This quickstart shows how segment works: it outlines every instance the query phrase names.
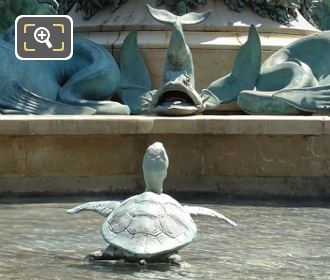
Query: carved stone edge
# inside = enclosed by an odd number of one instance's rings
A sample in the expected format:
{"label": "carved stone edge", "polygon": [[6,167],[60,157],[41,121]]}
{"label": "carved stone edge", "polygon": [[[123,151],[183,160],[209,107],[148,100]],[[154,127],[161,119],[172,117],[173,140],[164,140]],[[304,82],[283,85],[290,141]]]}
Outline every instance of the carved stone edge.
{"label": "carved stone edge", "polygon": [[197,115],[199,116],[182,117],[178,118],[145,116],[0,116],[0,123],[1,128],[0,133],[1,136],[55,135],[129,135],[136,134],[138,135],[147,134],[238,134],[257,135],[255,134],[268,135],[330,135],[330,117],[324,116],[253,116],[237,115],[229,116]]}

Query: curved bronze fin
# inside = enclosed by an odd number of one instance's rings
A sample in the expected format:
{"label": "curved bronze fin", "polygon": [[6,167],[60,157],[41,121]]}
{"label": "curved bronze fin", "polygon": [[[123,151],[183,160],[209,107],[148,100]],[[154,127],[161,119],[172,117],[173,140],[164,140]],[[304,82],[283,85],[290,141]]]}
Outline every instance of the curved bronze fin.
{"label": "curved bronze fin", "polygon": [[50,100],[39,96],[31,92],[16,82],[8,82],[3,91],[0,95],[0,105],[10,109],[21,111],[29,114],[46,115],[74,115],[81,114],[88,115],[95,114],[96,111],[92,108],[80,106],[74,106]]}
{"label": "curved bronze fin", "polygon": [[273,98],[278,100],[282,100],[295,107],[301,110],[309,112],[323,112],[330,113],[330,85],[326,85],[324,86],[308,87],[304,88],[294,89],[285,89],[278,91],[273,94]]}
{"label": "curved bronze fin", "polygon": [[260,74],[261,62],[261,45],[259,36],[255,27],[251,25],[247,42],[241,47],[237,55],[232,72],[221,78],[213,82],[209,85],[207,89],[217,96],[222,103],[226,103],[236,101],[239,94],[242,90],[248,90],[253,89],[256,85],[258,78]]}
{"label": "curved bronze fin", "polygon": [[146,4],[148,10],[151,16],[156,20],[163,24],[169,25],[173,25],[179,20],[182,25],[188,25],[197,24],[203,21],[209,16],[211,12],[209,11],[201,13],[188,13],[184,15],[180,16],[175,15],[165,10],[160,9],[156,9],[152,7],[148,4]]}
{"label": "curved bronze fin", "polygon": [[119,98],[125,105],[129,106],[132,114],[137,114],[141,113],[142,107],[142,101],[141,97],[147,92],[151,90],[151,81],[149,72],[144,60],[138,48],[137,43],[137,32],[132,30],[127,36],[123,43],[120,58],[121,81],[119,87],[117,94]]}
{"label": "curved bronze fin", "polygon": [[249,31],[248,39],[245,43],[240,49],[236,57],[233,69],[231,73],[239,80],[243,81],[251,87],[247,88],[243,88],[248,90],[253,89],[256,85],[256,83],[260,73],[262,55],[261,50],[261,45],[259,36],[257,31],[254,25],[251,25]]}

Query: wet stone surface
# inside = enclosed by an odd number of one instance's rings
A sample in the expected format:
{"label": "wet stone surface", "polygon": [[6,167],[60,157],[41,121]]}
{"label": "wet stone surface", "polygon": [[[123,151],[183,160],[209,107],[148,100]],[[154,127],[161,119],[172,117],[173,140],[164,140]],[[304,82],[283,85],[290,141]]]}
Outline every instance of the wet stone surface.
{"label": "wet stone surface", "polygon": [[330,279],[330,209],[321,205],[313,205],[313,207],[297,207],[297,204],[283,206],[272,203],[265,204],[233,205],[201,204],[217,210],[238,223],[238,227],[234,228],[221,221],[207,217],[195,217],[198,228],[197,239],[179,252],[186,263],[181,267],[170,267],[166,265],[149,265],[145,268],[121,262],[101,262],[93,264],[84,263],[83,259],[89,252],[104,248],[106,244],[99,233],[103,218],[95,213],[84,213],[73,215],[66,214],[66,210],[76,204],[70,203],[46,203],[42,204],[0,204],[0,279],[131,279],[294,279]]}

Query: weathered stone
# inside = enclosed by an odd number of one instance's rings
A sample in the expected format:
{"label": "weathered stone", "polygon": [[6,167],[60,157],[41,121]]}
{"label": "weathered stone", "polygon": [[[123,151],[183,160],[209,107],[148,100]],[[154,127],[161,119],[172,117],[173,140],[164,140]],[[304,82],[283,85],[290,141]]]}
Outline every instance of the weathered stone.
{"label": "weathered stone", "polygon": [[[41,117],[33,116],[0,116],[0,123],[4,122],[6,127],[12,127],[6,136],[3,131],[0,137],[1,162],[0,193],[25,193],[34,192],[60,194],[85,192],[130,193],[142,188],[141,171],[142,156],[146,147],[154,141],[163,141],[170,158],[169,178],[164,182],[169,191],[177,193],[210,193],[235,196],[246,195],[258,197],[279,195],[290,196],[316,196],[326,192],[326,183],[330,175],[330,142],[328,125],[329,117],[287,117],[233,116],[198,116],[175,119],[162,117],[138,117],[74,116],[70,117],[58,116]],[[25,129],[17,125],[23,121]],[[254,181],[257,185],[252,187]]]}
{"label": "weathered stone", "polygon": [[22,138],[13,136],[5,136],[1,135],[0,138],[0,172],[1,176],[7,177],[14,176],[24,176],[26,173],[26,157],[24,140]]}

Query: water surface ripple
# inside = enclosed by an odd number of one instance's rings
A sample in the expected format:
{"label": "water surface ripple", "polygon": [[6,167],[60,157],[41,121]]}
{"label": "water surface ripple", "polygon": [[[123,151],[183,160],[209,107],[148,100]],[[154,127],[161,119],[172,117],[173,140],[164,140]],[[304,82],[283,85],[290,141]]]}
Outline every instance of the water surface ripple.
{"label": "water surface ripple", "polygon": [[166,265],[152,265],[142,268],[132,264],[105,262],[94,264],[85,263],[83,259],[87,253],[107,246],[99,233],[103,218],[95,213],[87,212],[70,216],[64,212],[75,204],[69,203],[46,203],[44,204],[0,204],[0,279],[41,279],[45,280],[72,279],[112,279],[116,280],[143,279],[201,279],[205,280],[214,279],[330,279],[330,208],[316,206],[310,207],[280,207],[275,204],[262,206],[201,204],[219,211],[238,223],[237,229],[215,219],[207,217],[195,217],[198,228],[198,234],[195,241],[180,251],[186,263],[181,267],[170,267]]}

